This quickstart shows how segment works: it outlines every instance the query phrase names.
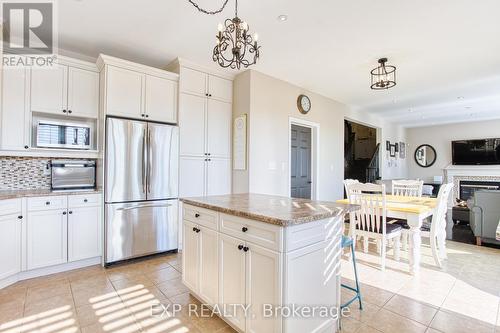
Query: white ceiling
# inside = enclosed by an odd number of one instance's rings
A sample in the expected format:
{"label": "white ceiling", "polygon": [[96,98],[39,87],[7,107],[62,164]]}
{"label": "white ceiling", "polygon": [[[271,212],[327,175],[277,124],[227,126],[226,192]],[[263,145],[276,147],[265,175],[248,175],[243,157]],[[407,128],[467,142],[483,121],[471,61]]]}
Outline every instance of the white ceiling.
{"label": "white ceiling", "polygon": [[[407,127],[483,119],[500,118],[500,1],[496,0],[355,0],[349,1],[341,0],[239,0],[239,16],[249,23],[251,32],[258,32],[261,46],[261,59],[255,69],[348,104],[356,109],[368,111]],[[211,55],[218,23],[233,15],[234,0],[230,0],[228,8],[217,16],[208,16],[200,13],[185,0],[59,0],[59,47],[96,58],[100,52],[159,67],[163,67],[178,56],[211,66]],[[369,71],[376,66],[377,59],[384,56],[389,58],[389,63],[397,66],[397,86],[387,91],[373,91],[369,89],[370,81]],[[214,9],[222,4],[223,0],[197,0],[202,7]],[[281,22],[276,18],[281,14],[289,15],[287,22]]]}

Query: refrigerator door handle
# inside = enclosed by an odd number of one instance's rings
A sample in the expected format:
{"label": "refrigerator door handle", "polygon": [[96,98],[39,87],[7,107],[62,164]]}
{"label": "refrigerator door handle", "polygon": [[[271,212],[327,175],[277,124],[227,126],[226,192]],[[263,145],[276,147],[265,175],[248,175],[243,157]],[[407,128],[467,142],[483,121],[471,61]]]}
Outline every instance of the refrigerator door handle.
{"label": "refrigerator door handle", "polygon": [[126,207],[122,207],[117,209],[117,211],[127,211],[136,209],[149,208],[164,208],[172,206],[171,204],[163,204],[159,205],[142,205]]}
{"label": "refrigerator door handle", "polygon": [[145,129],[144,128],[143,135],[142,155],[142,181],[143,193],[146,193],[147,186],[146,179],[146,167],[147,169],[146,160],[146,152],[147,148],[146,137],[147,130]]}
{"label": "refrigerator door handle", "polygon": [[147,177],[147,181],[148,185],[147,188],[148,193],[151,193],[151,188],[150,184],[152,173],[151,175],[152,170],[151,163],[151,159],[153,154],[153,150],[151,140],[151,131],[148,125],[148,148],[147,167],[148,172]]}

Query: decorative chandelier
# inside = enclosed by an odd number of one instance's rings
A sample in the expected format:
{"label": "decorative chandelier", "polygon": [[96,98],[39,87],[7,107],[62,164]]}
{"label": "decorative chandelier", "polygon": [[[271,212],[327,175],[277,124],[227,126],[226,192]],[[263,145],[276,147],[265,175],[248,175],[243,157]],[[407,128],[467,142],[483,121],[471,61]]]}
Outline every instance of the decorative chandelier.
{"label": "decorative chandelier", "polygon": [[391,65],[385,65],[388,60],[387,58],[382,58],[378,60],[379,66],[371,70],[371,89],[376,90],[380,90],[392,88],[396,85],[396,67]]}
{"label": "decorative chandelier", "polygon": [[[235,0],[235,17],[231,19],[226,19],[224,25],[219,23],[218,28],[218,32],[216,36],[216,44],[213,50],[212,60],[224,68],[240,69],[243,65],[244,69],[255,64],[259,58],[260,48],[258,44],[258,35],[256,34],[252,37],[249,31],[249,25],[238,17],[238,0]],[[208,11],[201,8],[191,0],[188,1],[202,13],[213,15],[222,12],[227,4],[228,0],[226,0],[221,8],[215,11]]]}

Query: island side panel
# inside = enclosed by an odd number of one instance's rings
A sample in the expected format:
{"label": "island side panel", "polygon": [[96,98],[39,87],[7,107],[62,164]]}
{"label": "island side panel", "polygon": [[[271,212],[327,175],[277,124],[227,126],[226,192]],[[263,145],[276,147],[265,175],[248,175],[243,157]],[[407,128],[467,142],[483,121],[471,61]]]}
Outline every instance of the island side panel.
{"label": "island side panel", "polygon": [[[287,247],[291,244],[301,244],[299,235],[303,234],[305,239],[309,239],[308,245],[285,253],[284,272],[284,293],[283,304],[288,307],[299,306],[313,307],[318,306],[333,307],[339,314],[340,302],[340,278],[341,242],[343,214],[338,216],[319,221],[308,226],[304,225],[294,226],[287,230]],[[317,332],[337,332],[338,318],[316,316],[311,318],[283,317],[283,332],[288,333]],[[309,241],[323,239],[312,244]],[[303,229],[298,232],[292,228]],[[317,225],[321,226],[320,230]]]}

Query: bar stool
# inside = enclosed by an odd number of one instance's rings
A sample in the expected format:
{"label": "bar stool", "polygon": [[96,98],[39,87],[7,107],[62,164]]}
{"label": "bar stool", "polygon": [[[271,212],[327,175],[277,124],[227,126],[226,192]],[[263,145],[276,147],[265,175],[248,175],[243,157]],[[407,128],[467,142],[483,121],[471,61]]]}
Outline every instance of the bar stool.
{"label": "bar stool", "polygon": [[341,244],[342,248],[350,247],[351,251],[355,278],[355,283],[356,287],[354,288],[345,284],[341,284],[341,288],[342,287],[355,292],[357,294],[353,298],[349,300],[344,304],[341,305],[341,309],[347,307],[357,299],[359,302],[359,309],[361,310],[363,309],[362,304],[361,295],[358,278],[357,271],[355,254],[353,238],[343,235]]}

